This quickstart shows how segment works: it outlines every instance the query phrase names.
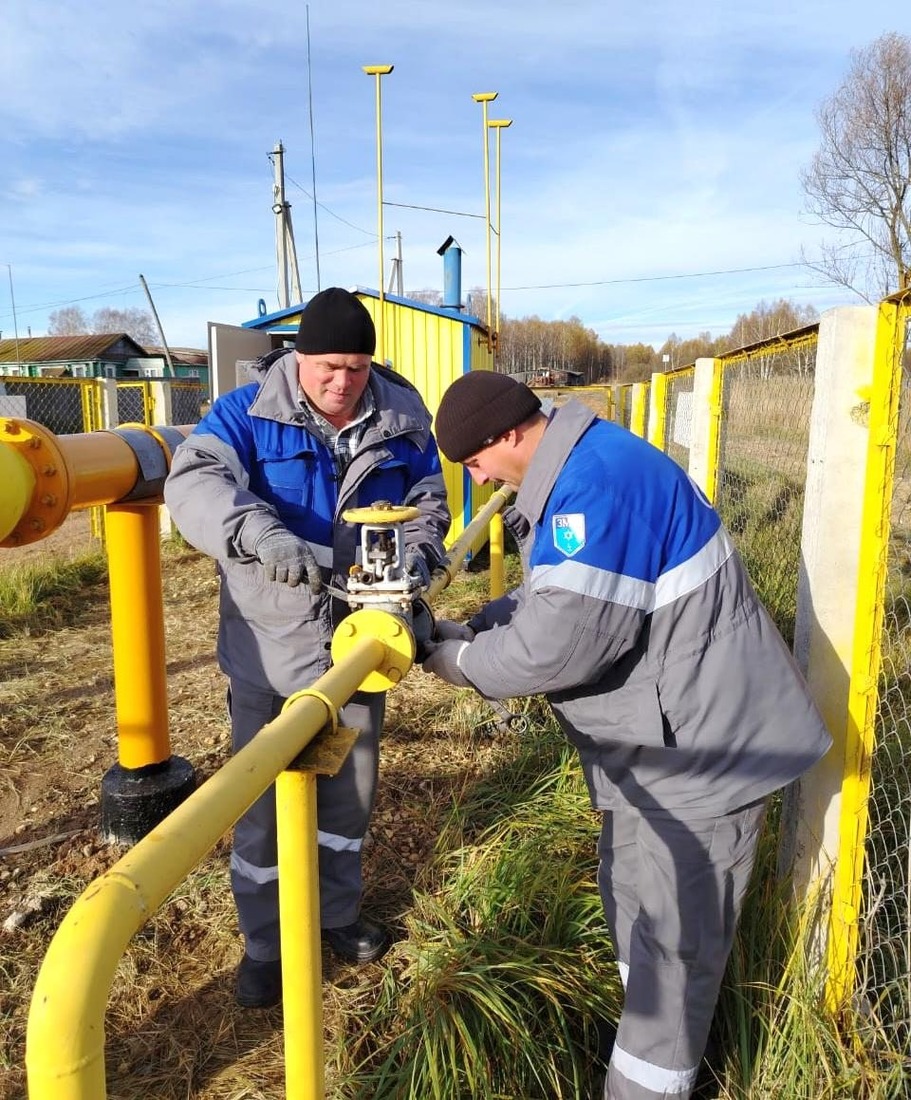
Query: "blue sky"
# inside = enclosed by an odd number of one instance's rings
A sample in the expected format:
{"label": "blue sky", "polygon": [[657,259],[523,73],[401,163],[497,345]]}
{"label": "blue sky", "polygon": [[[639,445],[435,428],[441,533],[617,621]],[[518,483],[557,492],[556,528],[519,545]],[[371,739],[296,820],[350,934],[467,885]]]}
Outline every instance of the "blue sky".
{"label": "blue sky", "polygon": [[[514,119],[501,141],[501,309],[508,317],[579,318],[608,342],[629,343],[728,331],[738,313],[782,296],[823,310],[853,299],[799,264],[802,247],[812,256],[824,231],[807,213],[798,175],[818,145],[814,109],[841,81],[854,49],[890,30],[911,31],[911,19],[886,0],[677,0],[596,0],[458,0],[449,6],[411,0],[311,0],[309,13],[317,204],[314,218],[305,4],[279,0],[148,0],[133,6],[118,0],[11,0],[0,11],[0,331],[20,335],[45,333],[50,311],[64,306],[148,308],[138,275],[148,281],[169,344],[206,347],[207,321],[239,323],[256,316],[258,299],[278,308],[270,150],[281,139],[304,298],[317,289],[314,221],[319,235],[319,284],[376,287],[378,281],[375,83],[360,67],[378,62],[396,65],[383,82],[384,200],[385,237],[402,231],[405,290],[443,287],[439,245],[451,233],[463,248],[463,292],[486,283],[482,111],[471,93],[497,90],[489,117]],[[480,216],[435,213],[406,206],[430,207]],[[395,244],[385,243],[386,279]]]}

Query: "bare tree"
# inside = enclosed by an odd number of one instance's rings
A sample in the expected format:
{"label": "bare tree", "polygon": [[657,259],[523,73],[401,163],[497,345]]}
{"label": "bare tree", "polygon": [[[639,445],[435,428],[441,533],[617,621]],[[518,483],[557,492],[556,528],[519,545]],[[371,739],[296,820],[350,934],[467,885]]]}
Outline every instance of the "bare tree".
{"label": "bare tree", "polygon": [[55,336],[67,336],[88,334],[91,330],[90,324],[83,310],[78,306],[67,306],[51,312],[48,319],[48,335]]}
{"label": "bare tree", "polygon": [[156,346],[161,342],[151,312],[138,308],[117,309],[110,307],[101,307],[89,319],[80,306],[67,306],[49,313],[48,335],[59,336],[109,333],[113,334],[126,333],[143,347]]}
{"label": "bare tree", "polygon": [[824,245],[822,259],[809,265],[834,282],[852,289],[867,301],[879,300],[895,288],[896,278],[899,289],[911,286],[911,38],[890,31],[865,48],[852,52],[852,65],[842,84],[816,113],[821,133],[820,146],[801,178],[813,212],[825,223],[848,234],[844,242]]}
{"label": "bare tree", "polygon": [[126,333],[142,346],[154,346],[160,344],[160,337],[151,312],[135,307],[116,309],[109,307],[102,307],[93,314],[92,325],[94,333]]}

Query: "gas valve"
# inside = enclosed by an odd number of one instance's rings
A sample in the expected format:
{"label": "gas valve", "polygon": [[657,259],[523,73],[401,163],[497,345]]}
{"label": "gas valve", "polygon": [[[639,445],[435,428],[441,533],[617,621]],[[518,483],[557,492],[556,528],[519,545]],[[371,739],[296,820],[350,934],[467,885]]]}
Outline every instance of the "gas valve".
{"label": "gas valve", "polygon": [[394,505],[387,501],[378,501],[369,506],[345,510],[341,515],[344,520],[361,525],[360,540],[361,554],[360,563],[351,567],[347,582],[348,603],[353,610],[368,608],[386,610],[410,620],[412,602],[419,594],[421,587],[420,582],[405,572],[403,523],[420,517],[420,511],[415,507]]}

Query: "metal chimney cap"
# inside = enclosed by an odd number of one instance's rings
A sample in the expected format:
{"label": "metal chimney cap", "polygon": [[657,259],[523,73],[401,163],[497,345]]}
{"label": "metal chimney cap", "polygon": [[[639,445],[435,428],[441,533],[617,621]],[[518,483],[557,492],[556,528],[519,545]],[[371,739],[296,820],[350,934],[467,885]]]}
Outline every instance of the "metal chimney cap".
{"label": "metal chimney cap", "polygon": [[454,245],[462,251],[461,247],[452,235],[450,235],[437,250],[438,254],[442,256],[452,245]]}

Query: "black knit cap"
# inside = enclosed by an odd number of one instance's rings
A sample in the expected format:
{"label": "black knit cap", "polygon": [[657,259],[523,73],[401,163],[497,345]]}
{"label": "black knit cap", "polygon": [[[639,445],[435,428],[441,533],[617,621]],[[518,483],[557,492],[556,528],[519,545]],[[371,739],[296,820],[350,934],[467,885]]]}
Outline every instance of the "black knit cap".
{"label": "black knit cap", "polygon": [[490,444],[499,436],[533,416],[541,407],[541,402],[529,387],[508,375],[489,371],[474,371],[457,378],[443,395],[435,419],[435,434],[439,448],[450,461],[463,461]]}
{"label": "black knit cap", "polygon": [[355,295],[343,288],[331,287],[318,293],[311,299],[303,310],[295,343],[296,350],[304,354],[362,354],[373,355],[376,347],[376,334],[373,321],[367,309]]}

